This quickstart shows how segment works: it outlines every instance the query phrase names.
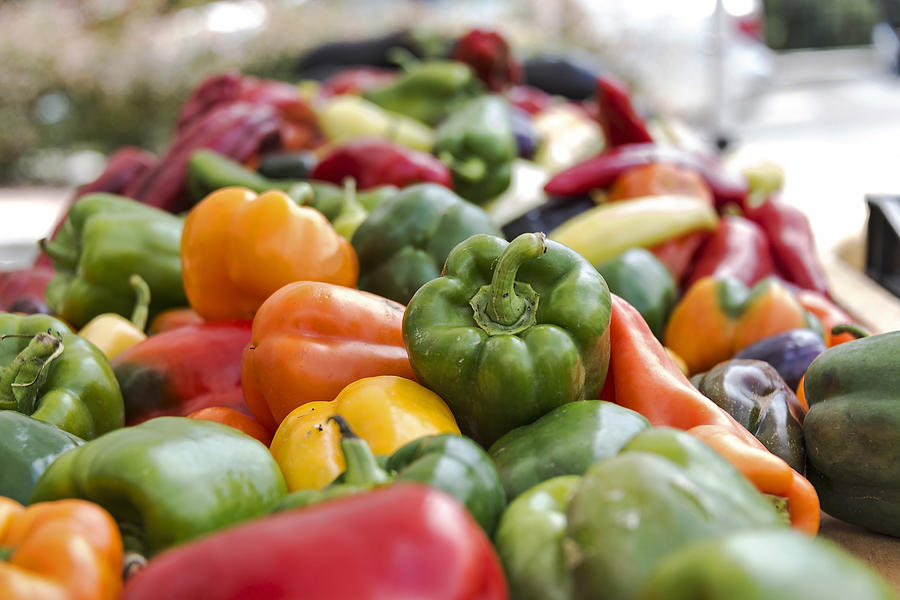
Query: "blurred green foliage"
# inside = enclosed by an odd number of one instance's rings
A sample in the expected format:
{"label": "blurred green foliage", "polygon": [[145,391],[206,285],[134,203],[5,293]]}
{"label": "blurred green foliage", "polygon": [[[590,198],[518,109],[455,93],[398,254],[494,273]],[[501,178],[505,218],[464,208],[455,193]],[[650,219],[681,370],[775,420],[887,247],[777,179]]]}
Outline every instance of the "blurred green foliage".
{"label": "blurred green foliage", "polygon": [[881,19],[878,0],[763,0],[765,20],[765,36],[767,45],[774,50],[786,50],[841,47],[871,44],[872,28]]}

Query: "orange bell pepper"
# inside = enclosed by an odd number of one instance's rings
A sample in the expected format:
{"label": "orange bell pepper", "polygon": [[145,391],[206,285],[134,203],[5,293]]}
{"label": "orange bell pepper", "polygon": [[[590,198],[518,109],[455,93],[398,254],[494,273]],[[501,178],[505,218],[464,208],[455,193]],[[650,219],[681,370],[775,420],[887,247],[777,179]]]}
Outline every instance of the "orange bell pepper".
{"label": "orange bell pepper", "polygon": [[698,173],[692,169],[672,164],[655,162],[633,167],[625,171],[618,176],[609,189],[607,196],[608,201],[612,201],[656,195],[667,195],[671,194],[693,196],[706,200],[709,204],[713,204],[713,195],[709,187]]}
{"label": "orange bell pepper", "polygon": [[271,443],[272,435],[264,426],[254,419],[229,407],[219,406],[214,406],[197,410],[187,415],[188,418],[208,420],[224,424],[239,430],[256,439],[267,446]]}
{"label": "orange bell pepper", "polygon": [[610,325],[611,354],[608,377],[600,397],[641,413],[655,426],[670,426],[685,430],[708,443],[750,480],[761,492],[787,498],[791,521],[794,527],[813,534],[817,531],[820,517],[818,497],[812,485],[785,462],[771,453],[746,429],[694,387],[652,332],[638,311],[618,296],[613,295]]}
{"label": "orange bell pepper", "polygon": [[719,362],[730,359],[743,348],[764,338],[796,328],[818,328],[817,320],[802,307],[784,284],[772,277],[763,279],[750,289],[737,280],[705,277],[696,281],[687,291],[672,312],[663,337],[664,343],[686,361],[691,375],[706,370]]}
{"label": "orange bell pepper", "polygon": [[826,346],[830,347],[856,339],[856,336],[849,332],[840,333],[836,335],[832,334],[832,327],[845,324],[857,324],[858,322],[845,311],[822,294],[813,290],[801,290],[796,293],[797,301],[809,312],[815,315],[821,323],[824,329]]}
{"label": "orange bell pepper", "polygon": [[250,345],[244,350],[242,362],[242,387],[246,401],[257,420],[272,432],[294,408],[308,402],[333,400],[347,384],[362,378],[380,375],[394,375],[415,380],[402,337],[403,305],[368,292],[325,283],[304,281],[289,284],[270,296],[261,306],[253,321]]}
{"label": "orange bell pepper", "polygon": [[113,600],[118,597],[122,586],[123,542],[116,523],[110,514],[98,505],[83,500],[73,499],[36,503],[26,508],[9,498],[0,497],[0,552],[9,556],[0,556],[0,598],[7,600]]}
{"label": "orange bell pepper", "polygon": [[181,255],[184,286],[191,307],[206,320],[250,319],[266,298],[286,284],[302,280],[321,281],[352,287],[356,285],[359,269],[356,253],[348,241],[337,233],[322,213],[310,207],[300,206],[282,191],[272,190],[259,196],[245,188],[224,188],[210,194],[191,210],[185,221],[181,242]]}
{"label": "orange bell pepper", "polygon": [[196,325],[204,322],[204,319],[197,314],[193,309],[185,307],[169,309],[160,312],[150,323],[147,330],[148,337],[154,335],[173,329],[190,325]]}

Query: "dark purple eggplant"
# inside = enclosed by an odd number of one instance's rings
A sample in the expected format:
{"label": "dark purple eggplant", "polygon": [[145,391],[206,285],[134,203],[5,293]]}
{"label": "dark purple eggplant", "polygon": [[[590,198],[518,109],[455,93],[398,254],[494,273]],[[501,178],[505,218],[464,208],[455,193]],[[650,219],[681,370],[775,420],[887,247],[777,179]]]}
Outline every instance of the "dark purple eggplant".
{"label": "dark purple eggplant", "polygon": [[767,362],[775,368],[791,389],[796,390],[800,380],[812,361],[827,348],[821,335],[814,330],[801,328],[787,331],[777,335],[768,337],[746,347],[736,354],[735,358],[757,359]]}

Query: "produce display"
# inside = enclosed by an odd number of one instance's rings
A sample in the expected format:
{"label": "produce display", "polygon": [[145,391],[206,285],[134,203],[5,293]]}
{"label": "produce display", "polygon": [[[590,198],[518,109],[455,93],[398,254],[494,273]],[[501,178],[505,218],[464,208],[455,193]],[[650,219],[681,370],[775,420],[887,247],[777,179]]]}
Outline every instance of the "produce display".
{"label": "produce display", "polygon": [[138,148],[121,148],[96,180],[78,189],[34,267],[0,276],[0,599],[301,598],[465,600],[610,598],[886,599],[898,597],[872,566],[818,535],[822,509],[834,518],[891,536],[900,536],[893,359],[900,341],[896,332],[868,332],[831,299],[806,215],[779,198],[782,175],[776,168],[736,171],[717,156],[683,148],[643,116],[618,78],[543,58],[523,62],[497,32],[477,30],[425,45],[397,35],[354,53],[349,43],[310,52],[297,82],[272,81],[235,72],[208,76],[185,100],[169,147],[158,156]]}

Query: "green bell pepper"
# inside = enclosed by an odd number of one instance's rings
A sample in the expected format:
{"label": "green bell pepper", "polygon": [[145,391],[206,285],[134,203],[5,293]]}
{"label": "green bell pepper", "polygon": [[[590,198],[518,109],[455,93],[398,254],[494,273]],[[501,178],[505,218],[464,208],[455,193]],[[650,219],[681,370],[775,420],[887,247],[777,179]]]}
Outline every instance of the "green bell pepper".
{"label": "green bell pepper", "polygon": [[594,400],[582,400],[561,405],[534,422],[511,430],[490,446],[489,453],[497,468],[508,498],[512,499],[544,480],[563,475],[581,475],[595,462],[617,455],[623,446],[637,434],[651,426],[648,420],[638,413],[610,402]]}
{"label": "green bell pepper", "polygon": [[593,266],[576,252],[539,234],[525,233],[508,243],[500,238],[483,234],[474,235],[456,246],[447,258],[443,276],[424,284],[409,302],[402,324],[404,342],[418,380],[443,398],[455,415],[462,431],[486,447],[512,428],[531,423],[558,406],[576,400],[598,397],[608,369],[611,299],[606,283]]}
{"label": "green bell pepper", "polygon": [[445,60],[429,60],[421,62],[412,62],[404,66],[405,72],[392,83],[365,91],[363,97],[387,110],[415,119],[433,127],[448,115],[458,104],[482,92],[483,86],[471,68],[462,62]]}
{"label": "green bell pepper", "polygon": [[456,498],[465,506],[488,535],[492,533],[506,504],[506,498],[497,471],[487,453],[474,442],[463,436],[452,434],[432,435],[408,442],[388,457],[375,457],[365,440],[355,435],[341,416],[330,417],[339,424],[341,435],[341,447],[348,467],[330,486],[320,490],[298,490],[287,495],[274,507],[275,511],[306,506],[333,498],[364,491],[376,486],[396,481],[418,482],[443,490]]}
{"label": "green bell pepper", "polygon": [[46,293],[47,304],[53,312],[75,327],[80,327],[99,314],[116,313],[129,318],[134,306],[134,291],[129,283],[131,274],[139,274],[151,288],[150,317],[165,309],[188,306],[181,277],[180,241],[183,222],[181,218],[145,204],[120,196],[102,193],[84,195],[71,207],[67,219],[54,240],[41,240],[41,247],[51,258],[57,273],[47,286]]}
{"label": "green bell pepper", "polygon": [[172,546],[236,523],[267,514],[275,503],[286,494],[285,482],[277,463],[263,444],[236,429],[211,421],[181,417],[159,417],[135,426],[117,430],[63,454],[40,476],[31,498],[32,502],[72,498],[81,498],[100,504],[114,516],[132,549],[149,556]]}
{"label": "green bell pepper", "polygon": [[0,496],[8,497],[20,503],[27,503],[37,480],[47,467],[61,454],[83,443],[83,440],[52,425],[11,410],[2,410],[0,414],[0,463],[3,467],[0,471]]}
{"label": "green bell pepper", "polygon": [[109,361],[100,349],[71,331],[64,323],[48,315],[22,315],[2,313],[0,317],[0,410],[15,410],[58,427],[83,439],[91,439],[108,431],[122,427],[124,423],[124,408],[122,395]]}
{"label": "green bell pepper", "polygon": [[733,359],[718,364],[709,371],[695,375],[690,379],[701,393],[726,411],[753,434],[769,451],[783,459],[800,474],[805,471],[805,446],[802,428],[803,410],[794,393],[773,366],[761,360],[743,359]]}
{"label": "green bell pepper", "polygon": [[900,376],[896,367],[897,358],[900,354],[900,330],[847,342],[828,349],[811,362],[804,378],[804,394],[810,408],[802,424],[807,450],[807,476],[818,492],[822,509],[834,517],[878,532],[900,537],[900,411],[897,406],[900,395]]}
{"label": "green bell pepper", "polygon": [[467,202],[446,188],[436,184],[424,183],[407,187],[388,199],[370,214],[355,231],[351,240],[359,259],[360,271],[358,287],[404,304],[408,303],[416,291],[425,283],[438,277],[451,250],[459,243],[478,232],[498,236],[503,235],[482,209]]}
{"label": "green bell pepper", "polygon": [[596,265],[597,270],[602,274],[612,293],[619,295],[635,307],[645,320],[656,337],[661,340],[669,317],[677,301],[677,287],[669,270],[649,251],[643,248],[630,248],[615,258]]}
{"label": "green bell pepper", "polygon": [[819,537],[813,538],[796,530],[739,531],[701,542],[674,553],[659,564],[638,596],[638,600],[763,600],[820,600],[826,598],[837,598],[859,600],[889,600],[898,598],[880,576],[861,560],[831,541]]}
{"label": "green bell pepper", "polygon": [[437,130],[433,153],[451,169],[454,191],[471,202],[482,203],[498,196],[509,187],[511,181],[512,165],[517,155],[516,139],[513,131],[508,101],[502,97],[494,95],[485,95],[471,99],[446,118]]}
{"label": "green bell pepper", "polygon": [[708,446],[687,433],[671,428],[650,428],[636,435],[617,456],[595,463],[583,476],[565,475],[544,481],[513,500],[502,516],[494,542],[507,574],[512,597],[519,599],[566,600],[574,598],[601,598],[613,600],[633,598],[654,567],[667,555],[700,540],[743,529],[767,527],[786,527],[776,509],[733,467]]}

